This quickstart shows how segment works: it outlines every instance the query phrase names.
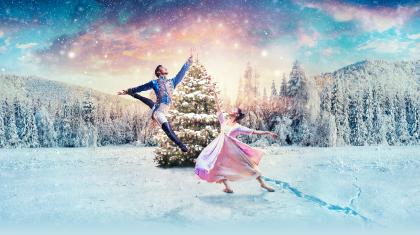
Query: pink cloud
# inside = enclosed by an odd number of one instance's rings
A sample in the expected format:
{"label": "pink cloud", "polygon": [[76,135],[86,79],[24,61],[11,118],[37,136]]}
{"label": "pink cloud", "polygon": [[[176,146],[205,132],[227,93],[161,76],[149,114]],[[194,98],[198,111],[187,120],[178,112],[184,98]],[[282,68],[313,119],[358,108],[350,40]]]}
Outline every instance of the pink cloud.
{"label": "pink cloud", "polygon": [[373,9],[350,5],[338,2],[339,1],[313,2],[307,2],[299,0],[296,0],[297,3],[304,6],[304,7],[318,9],[331,15],[335,20],[340,22],[355,21],[366,31],[377,31],[382,32],[392,28],[399,28],[405,24],[420,8],[418,7],[406,7],[400,6],[396,8],[382,7]]}
{"label": "pink cloud", "polygon": [[155,64],[156,61],[167,63],[178,60],[187,56],[191,47],[196,47],[204,52],[209,51],[221,50],[228,51],[236,49],[228,46],[237,43],[245,46],[249,51],[256,47],[255,39],[248,37],[246,28],[236,26],[227,12],[223,20],[209,16],[202,16],[198,22],[196,14],[189,16],[174,26],[167,26],[161,22],[151,19],[147,21],[135,22],[118,27],[114,27],[107,24],[98,24],[90,31],[67,39],[56,47],[52,46],[48,49],[37,53],[43,64],[60,66],[75,69],[95,71],[106,71],[118,73],[136,69],[145,65]]}
{"label": "pink cloud", "polygon": [[305,32],[301,29],[298,29],[296,35],[297,33],[298,45],[299,47],[303,46],[310,47],[310,48],[315,47],[320,37],[319,33],[317,31],[313,31],[310,33]]}
{"label": "pink cloud", "polygon": [[322,55],[327,57],[331,56],[335,52],[333,48],[329,47],[324,49],[323,49],[321,53]]}

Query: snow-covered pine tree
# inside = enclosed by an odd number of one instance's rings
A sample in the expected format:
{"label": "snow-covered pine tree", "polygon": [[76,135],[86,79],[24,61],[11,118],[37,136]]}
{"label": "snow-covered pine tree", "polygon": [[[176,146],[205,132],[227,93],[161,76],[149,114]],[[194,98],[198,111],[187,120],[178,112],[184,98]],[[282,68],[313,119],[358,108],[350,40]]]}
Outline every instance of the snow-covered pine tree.
{"label": "snow-covered pine tree", "polygon": [[219,123],[216,114],[216,108],[214,95],[212,91],[214,84],[203,65],[196,61],[190,68],[182,82],[177,88],[173,95],[172,108],[168,115],[168,119],[178,137],[191,149],[184,154],[160,129],[158,137],[159,147],[155,151],[155,162],[162,167],[187,166],[193,166],[195,160],[203,148],[209,144],[218,134],[220,130]]}
{"label": "snow-covered pine tree", "polygon": [[287,81],[286,76],[284,73],[283,76],[280,88],[279,95],[282,97],[286,97],[287,95]]}
{"label": "snow-covered pine tree", "polygon": [[384,119],[383,114],[384,116],[383,110],[381,106],[382,98],[383,98],[382,93],[382,88],[383,87],[379,86],[372,90],[372,117],[371,126],[370,137],[373,141],[373,144],[385,144],[387,143],[385,130]]}
{"label": "snow-covered pine tree", "polygon": [[394,100],[395,116],[395,129],[396,135],[398,139],[398,143],[396,144],[407,145],[409,141],[409,139],[408,128],[406,116],[406,107],[405,102],[403,98],[398,92],[395,96]]}
{"label": "snow-covered pine tree", "polygon": [[362,115],[363,112],[361,102],[359,96],[352,96],[354,97],[350,97],[350,100],[348,106],[348,119],[350,130],[350,144],[354,145],[359,146],[364,144],[363,138],[364,130],[364,125]]}
{"label": "snow-covered pine tree", "polygon": [[71,108],[67,101],[64,100],[64,101],[61,107],[58,112],[58,117],[56,114],[56,119],[58,120],[56,124],[58,136],[57,137],[58,145],[61,147],[74,147],[74,143],[73,139],[74,139],[72,131],[71,120]]}
{"label": "snow-covered pine tree", "polygon": [[397,142],[397,138],[395,130],[395,108],[393,107],[393,103],[388,96],[385,97],[384,106],[384,119],[383,124],[385,127],[385,132],[387,143],[390,145],[395,145]]}
{"label": "snow-covered pine tree", "polygon": [[337,140],[336,142],[337,146],[342,146],[350,144],[349,137],[350,129],[349,131],[348,110],[348,97],[346,96],[347,92],[343,83],[342,79],[338,78],[339,79],[334,79],[331,94],[331,114],[335,116],[337,135]]}
{"label": "snow-covered pine tree", "polygon": [[33,109],[32,111],[31,109],[36,107],[35,106],[31,107],[28,108],[30,109],[26,111],[26,120],[27,118],[25,132],[23,136],[22,141],[23,145],[29,147],[34,148],[39,147],[38,134],[38,130],[37,130],[35,118]]}
{"label": "snow-covered pine tree", "polygon": [[85,95],[84,99],[82,103],[82,118],[84,122],[84,127],[87,129],[86,134],[87,134],[85,142],[87,146],[92,147],[96,147],[97,143],[97,139],[96,120],[96,108],[93,102],[92,98],[91,91],[90,91],[85,94]]}
{"label": "snow-covered pine tree", "polygon": [[331,112],[331,97],[330,90],[328,86],[325,86],[322,91],[320,97],[320,114],[322,117],[323,113],[324,112]]}
{"label": "snow-covered pine tree", "polygon": [[373,112],[374,110],[372,106],[373,106],[373,92],[371,88],[366,88],[364,91],[362,102],[363,107],[363,111],[362,115],[363,123],[364,124],[363,128],[364,134],[363,132],[362,137],[363,139],[365,144],[370,145],[376,144],[375,143],[375,138],[373,132],[373,116],[374,116]]}
{"label": "snow-covered pine tree", "polygon": [[35,114],[35,120],[38,133],[38,137],[39,143],[41,147],[52,147],[56,145],[57,137],[54,129],[53,122],[48,112],[45,107],[41,107],[39,108],[38,108]]}
{"label": "snow-covered pine tree", "polygon": [[305,73],[303,69],[296,60],[293,65],[292,69],[288,83],[287,91],[287,95],[293,99],[293,103],[289,114],[293,121],[292,124],[292,142],[295,144],[300,144],[307,139],[307,135],[311,132],[306,129],[311,125],[306,122],[310,121],[309,115],[309,111],[307,107],[308,101],[309,100],[308,83]]}
{"label": "snow-covered pine tree", "polygon": [[110,117],[110,112],[109,110],[110,108],[104,105],[99,105],[97,110],[98,116],[97,126],[101,128],[98,128],[98,144],[102,146],[108,145],[112,143],[112,121]]}
{"label": "snow-covered pine tree", "polygon": [[409,142],[409,143],[414,144],[416,144],[416,141],[414,137],[414,133],[415,129],[418,124],[419,120],[416,119],[416,109],[419,107],[415,105],[416,100],[412,99],[419,95],[410,95],[410,94],[406,92],[404,96],[404,100],[406,108],[407,132],[408,131],[410,141]]}
{"label": "snow-covered pine tree", "polygon": [[12,111],[11,114],[14,114],[14,121],[16,128],[17,133],[19,138],[18,139],[18,145],[21,146],[25,147],[25,141],[22,139],[25,138],[27,125],[26,124],[27,119],[24,107],[24,105],[22,105],[20,100],[16,97],[15,97],[13,101],[13,104],[11,108]]}
{"label": "snow-covered pine tree", "polygon": [[3,117],[4,115],[2,107],[0,107],[0,148],[6,147],[4,146],[6,145],[5,132],[4,121]]}
{"label": "snow-covered pine tree", "polygon": [[276,85],[273,79],[272,81],[271,90],[271,94],[270,99],[273,100],[278,96],[278,91],[277,93]]}
{"label": "snow-covered pine tree", "polygon": [[286,115],[282,115],[280,116],[276,116],[275,118],[275,122],[274,131],[278,136],[278,142],[283,145],[289,145],[290,143],[290,137],[292,120]]}
{"label": "snow-covered pine tree", "polygon": [[5,132],[6,146],[9,147],[18,147],[20,142],[20,141],[17,130],[15,118],[15,114],[13,105],[9,104],[9,102],[7,99],[3,102],[4,122],[5,128]]}

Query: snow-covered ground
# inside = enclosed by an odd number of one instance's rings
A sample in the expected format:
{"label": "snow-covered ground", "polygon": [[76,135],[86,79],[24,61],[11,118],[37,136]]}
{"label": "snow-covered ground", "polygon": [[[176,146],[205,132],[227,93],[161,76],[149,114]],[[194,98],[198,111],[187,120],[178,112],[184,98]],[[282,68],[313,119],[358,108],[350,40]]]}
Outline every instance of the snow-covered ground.
{"label": "snow-covered ground", "polygon": [[263,226],[267,228],[320,227],[381,228],[418,228],[420,220],[420,146],[402,147],[359,147],[325,148],[274,147],[266,149],[267,153],[260,165],[261,170],[276,192],[270,193],[262,191],[255,180],[231,183],[235,193],[230,195],[223,193],[221,185],[202,182],[195,176],[192,168],[164,169],[155,167],[153,161],[153,148],[124,146],[114,147],[63,149],[0,149],[0,226],[41,225],[147,225],[198,228],[203,225],[224,224]]}

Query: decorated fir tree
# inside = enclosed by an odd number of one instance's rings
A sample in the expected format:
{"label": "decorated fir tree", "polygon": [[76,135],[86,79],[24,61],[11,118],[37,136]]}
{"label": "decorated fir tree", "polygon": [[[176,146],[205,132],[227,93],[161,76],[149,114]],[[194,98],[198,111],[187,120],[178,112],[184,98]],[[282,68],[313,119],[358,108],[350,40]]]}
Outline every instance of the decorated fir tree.
{"label": "decorated fir tree", "polygon": [[215,85],[203,66],[197,60],[190,68],[182,83],[178,85],[173,95],[172,102],[172,106],[168,116],[168,119],[177,135],[188,147],[189,151],[184,153],[160,130],[157,138],[159,145],[155,152],[155,160],[158,165],[162,167],[187,166],[193,166],[195,160],[203,149],[217,136],[220,130],[220,126],[216,114],[216,107],[214,95],[214,89]]}

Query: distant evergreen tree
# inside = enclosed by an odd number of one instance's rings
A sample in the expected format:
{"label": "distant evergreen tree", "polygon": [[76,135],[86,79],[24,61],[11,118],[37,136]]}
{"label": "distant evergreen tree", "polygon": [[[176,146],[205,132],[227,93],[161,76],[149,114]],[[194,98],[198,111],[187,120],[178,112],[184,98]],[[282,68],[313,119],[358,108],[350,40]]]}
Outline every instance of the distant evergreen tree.
{"label": "distant evergreen tree", "polygon": [[19,147],[20,141],[16,125],[14,108],[13,105],[9,104],[7,98],[3,103],[4,121],[5,128],[5,132],[6,146],[11,147]]}
{"label": "distant evergreen tree", "polygon": [[35,148],[40,146],[38,138],[38,131],[36,125],[35,117],[34,112],[33,110],[27,110],[26,115],[26,125],[25,132],[23,136],[22,141],[23,145],[27,147]]}
{"label": "distant evergreen tree", "polygon": [[0,109],[0,148],[2,148],[6,146],[5,132],[4,119],[3,117],[5,116],[3,112],[3,108],[1,106]]}
{"label": "distant evergreen tree", "polygon": [[402,144],[404,145],[408,144],[410,139],[409,137],[408,130],[408,126],[406,114],[406,104],[403,98],[400,94],[397,93],[393,99],[394,103],[393,108],[394,106],[395,116],[394,114],[395,122],[395,129],[396,135],[398,142],[398,144]]}
{"label": "distant evergreen tree", "polygon": [[286,97],[287,95],[287,83],[286,76],[284,73],[283,76],[280,88],[279,95],[282,97]]}
{"label": "distant evergreen tree", "polygon": [[320,99],[320,108],[321,114],[322,116],[322,112],[331,112],[331,102],[330,91],[328,86],[325,86],[322,91]]}
{"label": "distant evergreen tree", "polygon": [[273,98],[278,96],[277,89],[276,91],[276,86],[274,80],[272,80],[271,90],[271,94],[270,98],[273,99]]}
{"label": "distant evergreen tree", "polygon": [[287,87],[287,94],[290,98],[291,97],[297,101],[300,105],[306,105],[308,101],[309,96],[308,95],[307,79],[305,74],[304,71],[300,65],[298,61],[295,61],[293,65],[292,70],[289,76],[289,79]]}
{"label": "distant evergreen tree", "polygon": [[42,108],[37,109],[35,116],[35,121],[37,129],[39,143],[41,147],[51,147],[56,146],[57,137],[54,128],[54,123],[48,112],[45,107],[40,107]]}
{"label": "distant evergreen tree", "polygon": [[82,117],[84,124],[85,129],[86,127],[86,133],[85,142],[87,146],[91,146],[95,147],[97,144],[97,131],[95,127],[96,123],[96,108],[93,102],[90,90],[85,96],[82,105]]}
{"label": "distant evergreen tree", "polygon": [[293,65],[292,69],[288,83],[287,90],[287,96],[292,98],[292,106],[290,110],[289,114],[292,119],[292,135],[291,139],[294,144],[305,144],[302,142],[308,142],[310,132],[311,131],[307,129],[311,126],[308,122],[310,122],[309,113],[307,106],[309,98],[308,92],[307,79],[305,73],[303,69],[296,60]]}
{"label": "distant evergreen tree", "polygon": [[58,121],[57,125],[58,129],[58,145],[61,147],[75,147],[74,144],[74,139],[71,123],[71,115],[72,115],[70,106],[65,100],[60,110],[60,113],[58,117]]}

